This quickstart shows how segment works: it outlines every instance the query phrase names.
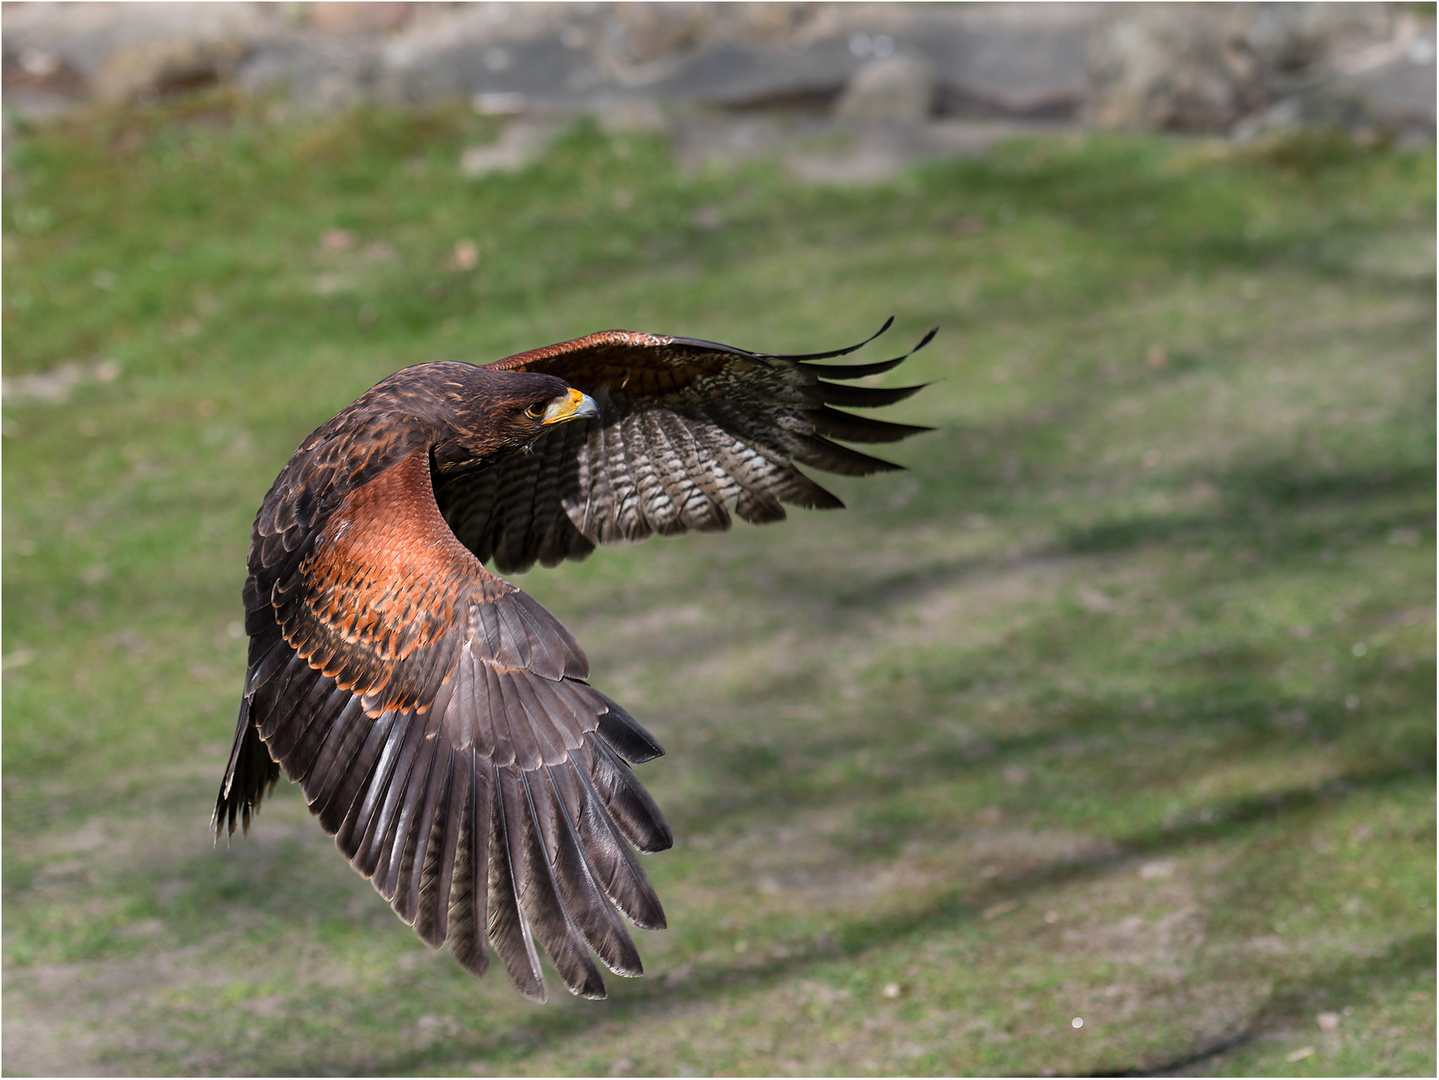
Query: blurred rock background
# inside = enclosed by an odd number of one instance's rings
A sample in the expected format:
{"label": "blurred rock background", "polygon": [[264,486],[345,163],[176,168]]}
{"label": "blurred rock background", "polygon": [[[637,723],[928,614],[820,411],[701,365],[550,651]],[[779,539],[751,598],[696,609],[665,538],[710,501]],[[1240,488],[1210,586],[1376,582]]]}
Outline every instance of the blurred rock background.
{"label": "blurred rock background", "polygon": [[[1434,136],[1436,91],[1433,5],[1360,3],[1106,4],[670,3],[18,3],[3,5],[3,78],[6,115],[39,120],[86,101],[144,103],[218,84],[272,99],[278,111],[330,112],[367,102],[417,106],[466,97],[482,112],[542,119],[592,113],[607,127],[669,131],[683,160],[773,150],[796,120],[811,129],[837,125],[857,134],[845,152],[832,160],[796,159],[794,170],[818,178],[860,179],[885,174],[919,156],[973,149],[1020,130],[1061,126],[1222,133],[1242,140],[1304,126],[1338,126],[1359,135],[1425,142]],[[471,164],[478,170],[514,165],[544,142],[521,128],[506,151]]]}

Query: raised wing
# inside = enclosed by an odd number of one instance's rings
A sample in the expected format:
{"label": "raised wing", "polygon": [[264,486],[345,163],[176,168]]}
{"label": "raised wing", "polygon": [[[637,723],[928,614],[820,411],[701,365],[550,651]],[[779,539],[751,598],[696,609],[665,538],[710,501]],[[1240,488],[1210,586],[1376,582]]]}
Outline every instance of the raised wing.
{"label": "raised wing", "polygon": [[834,382],[887,372],[933,338],[932,330],[909,353],[879,362],[851,365],[816,363],[850,354],[874,339],[834,351],[801,355],[760,354],[693,339],[610,331],[520,354],[487,366],[491,369],[534,371],[555,375],[594,398],[602,411],[599,419],[564,425],[535,442],[532,452],[482,471],[448,478],[436,492],[441,512],[464,546],[505,573],[587,556],[598,544],[729,528],[731,508],[743,520],[761,524],[785,518],[784,503],[813,508],[839,508],[841,501],[795,468],[799,464],[847,475],[861,475],[899,467],[835,443],[834,439],[865,443],[891,442],[928,429],[879,421],[840,411],[844,408],[882,406],[902,400],[922,387],[882,388],[843,386]]}
{"label": "raised wing", "polygon": [[350,861],[433,948],[447,944],[464,968],[482,975],[488,966],[487,936],[519,990],[542,1001],[546,994],[535,945],[542,946],[573,993],[602,998],[605,988],[591,949],[617,974],[640,975],[641,961],[619,914],[642,928],[664,927],[664,912],[634,853],[669,848],[672,836],[659,810],[627,766],[662,753],[652,737],[618,705],[585,683],[589,663],[569,632],[532,598],[487,573],[446,527],[434,502],[428,453],[422,447],[356,488],[297,542],[270,544],[273,564],[252,552],[252,590],[247,590],[250,664],[232,758],[214,815],[217,832],[246,820],[281,766]]}

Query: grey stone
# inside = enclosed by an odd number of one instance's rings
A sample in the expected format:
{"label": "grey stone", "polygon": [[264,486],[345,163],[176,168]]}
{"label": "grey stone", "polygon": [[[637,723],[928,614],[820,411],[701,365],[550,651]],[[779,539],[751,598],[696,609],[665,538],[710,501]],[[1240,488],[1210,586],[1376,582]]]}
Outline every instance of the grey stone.
{"label": "grey stone", "polygon": [[121,366],[114,360],[101,360],[88,365],[82,365],[73,361],[63,363],[57,367],[46,371],[15,376],[0,377],[0,396],[6,404],[64,404],[77,386],[89,382],[104,384],[114,382],[121,373]]}
{"label": "grey stone", "polygon": [[638,96],[612,101],[599,102],[598,117],[601,129],[613,134],[634,133],[662,133],[668,130],[668,121],[664,111],[653,99]]}
{"label": "grey stone", "polygon": [[1320,3],[1254,4],[1135,4],[1116,8],[1091,38],[1085,120],[1101,127],[1222,131],[1232,128],[1239,137],[1251,137],[1261,131],[1319,123],[1411,129],[1434,126],[1434,89],[1432,48],[1433,28],[1388,4]]}
{"label": "grey stone", "polygon": [[5,9],[4,32],[7,47],[22,55],[49,56],[75,74],[88,92],[107,100],[124,100],[157,95],[206,83],[224,81],[234,75],[251,39],[274,23],[273,13],[265,11],[263,5],[235,3],[143,3],[111,4],[82,2],[13,4]]}
{"label": "grey stone", "polygon": [[[922,115],[1021,120],[1081,120],[1104,127],[1222,131],[1337,122],[1431,138],[1434,125],[1433,23],[1395,4],[821,3],[552,4],[494,3],[425,4],[75,3],[29,2],[4,6],[4,71],[7,106],[36,116],[88,97],[138,101],[215,82],[230,83],[251,94],[282,95],[297,109],[329,112],[372,99],[405,107],[463,98],[495,113],[593,113],[612,126],[653,130],[693,122],[692,104],[730,111],[781,110],[799,117],[838,114],[913,121]],[[766,141],[743,123],[732,141]]]}
{"label": "grey stone", "polygon": [[226,81],[233,76],[245,51],[244,43],[235,39],[215,41],[185,37],[168,37],[149,42],[124,45],[110,51],[92,75],[91,84],[96,96],[102,100],[116,102],[153,98],[177,91]]}
{"label": "grey stone", "polygon": [[411,15],[412,4],[387,0],[368,0],[364,3],[353,0],[322,0],[306,4],[299,12],[309,26],[328,32],[347,34],[392,31],[404,25]]}
{"label": "grey stone", "polygon": [[918,123],[928,118],[934,107],[937,87],[933,63],[921,55],[905,54],[871,60],[858,70],[845,86],[834,106],[835,116],[848,119],[886,120],[899,122]]}
{"label": "grey stone", "polygon": [[1388,133],[1408,142],[1432,140],[1435,127],[1436,78],[1431,35],[1416,57],[1400,54],[1356,71],[1331,73],[1297,89],[1276,104],[1239,122],[1230,134],[1239,143],[1318,127],[1343,128],[1359,134]]}
{"label": "grey stone", "polygon": [[697,101],[728,108],[757,108],[767,106],[791,106],[828,107],[860,65],[844,38],[832,38],[791,50],[756,50],[737,45],[720,45],[679,61],[671,72],[645,87],[653,95],[679,101]]}
{"label": "grey stone", "polygon": [[934,63],[940,88],[939,110],[950,115],[1059,119],[1074,117],[1083,103],[1087,86],[1087,54],[1090,35],[1102,22],[1110,4],[999,4],[966,6],[955,19],[931,19],[916,26],[912,32],[895,34],[902,47],[919,49]]}
{"label": "grey stone", "polygon": [[[887,181],[921,160],[980,154],[998,142],[1021,135],[1066,130],[1066,125],[1029,122],[943,119],[922,124],[869,123],[849,126],[849,143],[840,149],[798,150],[785,155],[785,165],[792,175],[812,183],[860,185]],[[833,142],[832,134],[824,141]]]}
{"label": "grey stone", "polygon": [[542,154],[559,130],[557,124],[518,119],[507,124],[494,144],[470,147],[463,152],[460,162],[461,173],[471,178],[479,178],[497,172],[517,172],[530,164]]}
{"label": "grey stone", "polygon": [[1369,126],[1410,138],[1432,138],[1436,122],[1436,40],[1434,24],[1422,25],[1411,19],[1404,21],[1391,41],[1348,57],[1333,75],[1307,90],[1306,98],[1316,103],[1336,103],[1350,111],[1350,126]]}
{"label": "grey stone", "polygon": [[717,44],[680,59],[671,72],[645,87],[650,93],[681,100],[697,100],[724,107],[753,108],[776,105],[822,108],[833,104],[864,65],[900,55],[924,59],[933,69],[940,111],[972,115],[1058,118],[1074,115],[1084,97],[1087,39],[1108,8],[1102,4],[995,4],[954,7],[860,4],[832,6],[830,21],[815,20],[804,35],[778,48],[732,43]]}
{"label": "grey stone", "polygon": [[1265,104],[1254,59],[1232,27],[1229,13],[1199,5],[1138,5],[1115,16],[1091,41],[1089,65],[1090,89],[1084,117],[1091,124],[1108,128],[1220,131]]}
{"label": "grey stone", "polygon": [[372,97],[379,83],[381,72],[378,53],[373,49],[341,37],[311,33],[302,33],[266,38],[253,43],[237,75],[237,85],[251,95],[280,95],[302,112],[330,113],[353,107]]}
{"label": "grey stone", "polygon": [[770,155],[789,145],[804,127],[775,117],[758,114],[727,116],[703,112],[680,111],[670,129],[672,151],[681,169],[691,172],[727,167],[732,164]]}
{"label": "grey stone", "polygon": [[568,48],[555,37],[545,37],[531,40],[471,41],[420,55],[402,66],[387,60],[383,74],[384,98],[397,103],[420,104],[451,97],[473,98],[477,94],[521,94],[531,104],[541,107],[574,107],[583,102],[587,93],[605,84],[588,55]]}
{"label": "grey stone", "polygon": [[1261,78],[1269,85],[1282,85],[1285,80],[1304,79],[1327,67],[1342,63],[1357,51],[1390,41],[1395,25],[1393,6],[1380,3],[1265,3],[1259,4],[1226,5],[1226,25],[1253,58]]}

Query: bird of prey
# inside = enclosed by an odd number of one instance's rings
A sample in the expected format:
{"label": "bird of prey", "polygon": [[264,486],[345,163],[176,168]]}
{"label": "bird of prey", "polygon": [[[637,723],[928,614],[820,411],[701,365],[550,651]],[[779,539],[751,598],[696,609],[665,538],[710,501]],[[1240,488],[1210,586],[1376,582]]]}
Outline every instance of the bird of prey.
{"label": "bird of prey", "polygon": [[352,864],[433,949],[447,944],[457,962],[478,976],[487,970],[491,945],[518,991],[542,1002],[546,992],[536,946],[543,949],[572,993],[596,999],[606,994],[596,955],[614,974],[640,975],[642,963],[621,917],[643,929],[664,928],[664,911],[635,854],[669,848],[671,828],[630,767],[663,753],[652,734],[590,682],[586,655],[564,625],[526,594],[495,575],[586,557],[599,544],[729,528],[732,515],[759,524],[784,518],[783,504],[834,509],[842,503],[796,468],[797,464],[852,476],[897,467],[832,441],[891,442],[928,429],[874,420],[840,410],[896,403],[921,387],[886,389],[837,383],[890,370],[912,353],[873,363],[823,364],[868,344],[806,355],[770,355],[687,338],[609,330],[480,366],[442,360],[409,367],[383,380],[307,437],[279,474],[255,517],[243,595],[249,659],[233,747],[214,812],[215,837],[244,826],[283,770]]}

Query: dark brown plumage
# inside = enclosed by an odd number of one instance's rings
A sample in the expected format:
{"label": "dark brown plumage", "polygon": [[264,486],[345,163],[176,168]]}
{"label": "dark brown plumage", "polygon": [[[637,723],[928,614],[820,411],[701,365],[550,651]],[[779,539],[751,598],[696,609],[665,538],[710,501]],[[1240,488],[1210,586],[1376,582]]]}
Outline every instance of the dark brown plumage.
{"label": "dark brown plumage", "polygon": [[548,611],[481,565],[508,572],[587,556],[598,544],[729,527],[730,512],[757,524],[784,518],[783,503],[828,509],[842,504],[795,468],[796,463],[854,476],[896,467],[830,441],[887,442],[926,430],[859,417],[833,408],[884,406],[920,388],[875,389],[831,383],[890,370],[910,354],[871,364],[823,365],[861,346],[802,356],[756,354],[703,341],[608,331],[481,366],[442,361],[406,368],[376,385],[305,440],[275,480],[255,520],[244,592],[249,663],[232,753],[215,809],[216,834],[244,826],[283,770],[352,864],[432,948],[448,944],[458,963],[479,976],[488,968],[488,940],[520,992],[542,1001],[546,993],[535,945],[543,948],[573,993],[602,998],[605,988],[592,951],[616,974],[640,975],[640,958],[619,915],[646,930],[665,926],[664,912],[634,853],[669,848],[673,838],[661,812],[629,768],[663,753],[655,739],[625,710],[588,684],[589,664],[574,638]]}

